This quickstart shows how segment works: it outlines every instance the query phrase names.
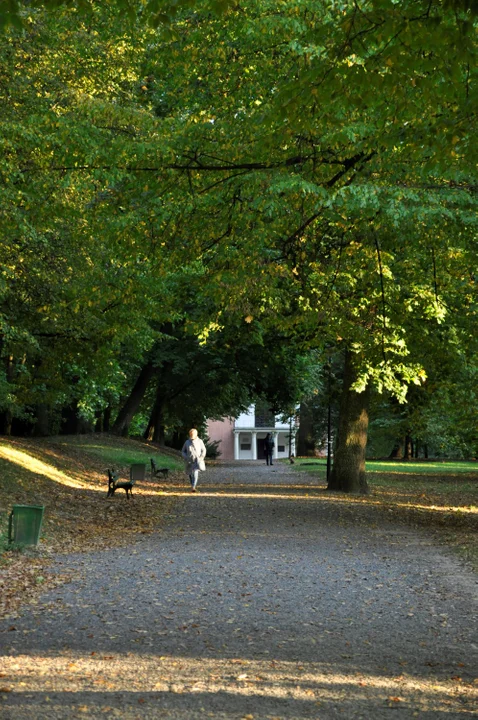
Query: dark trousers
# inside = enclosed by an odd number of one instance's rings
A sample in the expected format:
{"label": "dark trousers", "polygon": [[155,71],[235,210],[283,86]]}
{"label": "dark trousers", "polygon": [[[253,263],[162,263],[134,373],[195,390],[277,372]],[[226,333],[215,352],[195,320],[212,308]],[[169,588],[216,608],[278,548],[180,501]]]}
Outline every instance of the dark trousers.
{"label": "dark trousers", "polygon": [[268,451],[267,449],[266,451],[266,464],[269,465],[273,465],[273,455],[272,450]]}

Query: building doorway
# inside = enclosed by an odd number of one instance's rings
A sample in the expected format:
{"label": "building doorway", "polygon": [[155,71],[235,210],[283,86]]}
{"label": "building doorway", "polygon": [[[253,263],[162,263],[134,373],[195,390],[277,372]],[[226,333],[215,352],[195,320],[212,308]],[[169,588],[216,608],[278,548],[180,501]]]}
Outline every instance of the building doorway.
{"label": "building doorway", "polygon": [[256,441],[257,455],[257,459],[260,460],[265,460],[266,458],[264,441],[266,436],[264,433],[261,437],[257,436]]}

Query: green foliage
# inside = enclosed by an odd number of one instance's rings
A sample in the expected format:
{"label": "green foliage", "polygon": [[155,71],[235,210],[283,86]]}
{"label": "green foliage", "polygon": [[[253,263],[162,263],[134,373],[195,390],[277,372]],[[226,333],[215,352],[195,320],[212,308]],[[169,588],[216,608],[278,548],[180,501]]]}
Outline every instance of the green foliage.
{"label": "green foliage", "polygon": [[[265,397],[276,414],[295,405],[307,381],[308,367],[306,358],[299,354],[291,339],[277,334],[267,334],[256,327],[251,337],[248,326],[236,327],[232,318],[223,329],[209,330],[207,344],[198,339],[195,333],[189,334],[187,326],[176,326],[169,335],[157,342],[152,356],[155,368],[154,382],[146,396],[142,407],[160,407],[161,420],[167,434],[177,431],[183,432],[193,425],[199,426],[208,418],[218,419],[228,416],[236,416],[247,408],[255,398]],[[193,323],[196,307],[189,315],[188,320]]]}
{"label": "green foliage", "polygon": [[[211,12],[211,2],[49,3],[6,3],[3,19],[23,26],[6,29],[0,48],[2,162],[0,304],[1,355],[8,369],[0,393],[6,411],[38,420],[41,405],[55,415],[61,407],[77,404],[82,416],[90,421],[97,411],[116,406],[131,387],[133,375],[163,337],[165,324],[184,327],[192,346],[168,368],[168,350],[163,344],[156,389],[167,394],[169,425],[185,424],[188,413],[218,415],[241,407],[254,391],[282,410],[304,391],[302,377],[309,350],[347,346],[353,350],[358,372],[357,391],[370,384],[404,402],[409,385],[419,390],[433,373],[433,355],[442,352],[432,336],[441,327],[455,327],[455,352],[476,363],[476,144],[473,133],[476,74],[475,5],[421,0],[334,3],[305,0],[295,4],[252,0],[239,4],[214,3],[221,15]],[[192,370],[201,377],[197,392],[175,394]],[[268,365],[258,359],[264,342],[276,343],[275,361]],[[248,370],[258,382],[239,389]],[[424,329],[429,353],[419,352]],[[243,351],[227,352],[223,338]]]}
{"label": "green foliage", "polygon": [[476,475],[477,471],[477,467],[476,463],[470,462],[442,462],[438,463],[433,461],[427,462],[415,462],[411,461],[403,462],[368,462],[368,472],[383,473],[443,475],[449,477],[459,474],[465,474]]}
{"label": "green foliage", "polygon": [[213,441],[206,435],[204,442],[206,448],[207,458],[212,460],[216,460],[221,456],[220,445],[220,441]]}
{"label": "green foliage", "polygon": [[[11,26],[20,29],[26,27],[37,7],[53,11],[62,6],[74,9],[78,16],[88,21],[94,15],[97,4],[96,0],[2,0],[2,6],[0,12],[0,29],[4,30]],[[145,21],[155,28],[161,25],[169,26],[178,11],[178,3],[173,0],[113,0],[110,4],[122,19],[126,29],[131,28],[135,22]],[[206,7],[210,12],[225,13],[232,0],[208,0]],[[199,3],[195,0],[182,0],[181,6],[194,8]]]}
{"label": "green foliage", "polygon": [[397,440],[402,440],[407,435],[411,436],[421,455],[426,450],[430,457],[469,458],[478,457],[478,418],[476,412],[477,362],[473,350],[473,343],[466,345],[457,327],[447,319],[438,332],[424,323],[417,337],[418,346],[414,347],[414,356],[423,358],[428,367],[428,381],[422,385],[410,388],[407,405],[399,406],[393,400],[375,397],[372,409],[372,419],[369,430],[368,456],[388,456]]}

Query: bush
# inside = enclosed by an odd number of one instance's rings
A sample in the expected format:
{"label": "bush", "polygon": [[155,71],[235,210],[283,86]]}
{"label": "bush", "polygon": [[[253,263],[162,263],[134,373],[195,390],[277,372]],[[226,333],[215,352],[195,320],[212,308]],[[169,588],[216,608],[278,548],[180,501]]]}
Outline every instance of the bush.
{"label": "bush", "polygon": [[221,441],[212,441],[207,435],[204,442],[206,449],[208,459],[214,460],[218,459],[221,454],[219,450],[219,446]]}

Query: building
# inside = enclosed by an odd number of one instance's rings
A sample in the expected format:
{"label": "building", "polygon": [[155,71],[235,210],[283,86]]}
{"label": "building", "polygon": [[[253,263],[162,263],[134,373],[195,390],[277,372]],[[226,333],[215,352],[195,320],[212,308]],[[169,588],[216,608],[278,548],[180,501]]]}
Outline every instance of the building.
{"label": "building", "polygon": [[296,429],[295,418],[292,424],[280,421],[279,417],[256,405],[252,405],[247,412],[243,413],[236,419],[226,418],[218,421],[208,420],[207,431],[210,441],[220,441],[219,450],[221,460],[256,460],[265,459],[264,440],[268,431],[272,434],[274,441],[273,459],[288,458],[290,453],[295,456],[295,435]]}

